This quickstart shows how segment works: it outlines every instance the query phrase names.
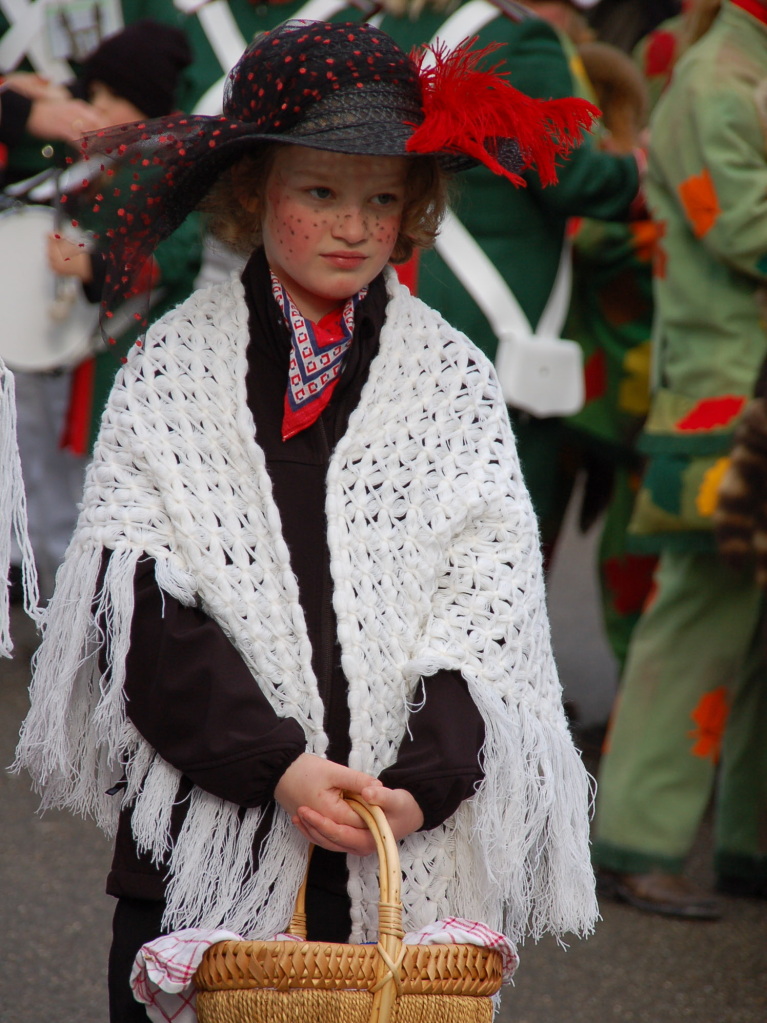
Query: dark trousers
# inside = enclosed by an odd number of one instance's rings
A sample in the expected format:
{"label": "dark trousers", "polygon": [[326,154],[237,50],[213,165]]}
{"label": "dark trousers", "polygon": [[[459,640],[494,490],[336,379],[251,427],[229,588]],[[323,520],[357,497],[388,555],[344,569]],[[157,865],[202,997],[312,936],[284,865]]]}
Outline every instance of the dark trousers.
{"label": "dark trousers", "polygon": [[117,903],[113,919],[113,941],[110,951],[108,969],[109,1014],[110,1023],[149,1023],[149,1018],[143,1005],[134,999],[129,982],[134,960],[141,946],[165,933],[161,923],[165,902],[120,898]]}
{"label": "dark trousers", "polygon": [[[109,955],[108,982],[110,1023],[149,1023],[149,1018],[143,1005],[134,999],[129,982],[135,957],[142,945],[164,934],[162,923],[164,902],[119,898],[113,918],[113,941]],[[348,942],[351,924],[348,896],[308,885],[307,892],[308,939],[316,941]]]}

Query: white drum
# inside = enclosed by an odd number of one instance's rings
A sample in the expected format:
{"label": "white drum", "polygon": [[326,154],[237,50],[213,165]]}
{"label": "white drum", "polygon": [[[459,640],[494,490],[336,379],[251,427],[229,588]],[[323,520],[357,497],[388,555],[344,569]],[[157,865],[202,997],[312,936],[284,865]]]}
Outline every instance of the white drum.
{"label": "white drum", "polygon": [[37,205],[15,205],[0,212],[0,356],[12,370],[41,372],[70,368],[95,351],[99,305],[89,303],[84,297],[79,278],[55,276],[47,262],[47,237],[54,229],[55,216],[53,208]]}

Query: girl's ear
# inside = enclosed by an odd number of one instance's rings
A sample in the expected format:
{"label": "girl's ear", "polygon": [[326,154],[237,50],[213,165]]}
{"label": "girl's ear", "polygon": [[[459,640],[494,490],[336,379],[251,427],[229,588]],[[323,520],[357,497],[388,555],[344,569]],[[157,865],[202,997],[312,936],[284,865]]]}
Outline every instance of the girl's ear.
{"label": "girl's ear", "polygon": [[249,213],[260,214],[262,206],[261,201],[261,196],[258,191],[254,189],[254,184],[252,171],[246,162],[234,163],[231,169],[231,177],[234,193],[241,206]]}

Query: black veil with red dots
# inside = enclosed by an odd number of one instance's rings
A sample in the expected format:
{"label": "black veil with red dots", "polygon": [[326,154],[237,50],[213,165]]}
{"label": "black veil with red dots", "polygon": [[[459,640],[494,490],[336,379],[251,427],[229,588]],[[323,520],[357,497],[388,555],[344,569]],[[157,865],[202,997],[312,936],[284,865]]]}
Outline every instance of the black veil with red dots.
{"label": "black veil with red dots", "polygon": [[[334,24],[293,20],[256,38],[229,74],[221,117],[178,115],[123,125],[86,135],[82,143],[85,157],[103,157],[105,181],[118,205],[116,220],[103,228],[98,244],[108,260],[101,323],[107,339],[116,308],[146,292],[148,258],[202,200],[223,170],[257,145],[278,142],[359,155],[436,156],[449,172],[482,163],[517,184],[525,184],[520,172],[535,166],[544,185],[556,179],[555,160],[576,145],[598,111],[584,100],[535,101],[513,89],[499,65],[481,68],[497,47],[475,50],[470,39],[451,52],[437,47],[407,56],[386,33],[366,23]],[[148,299],[137,319],[145,324]]]}

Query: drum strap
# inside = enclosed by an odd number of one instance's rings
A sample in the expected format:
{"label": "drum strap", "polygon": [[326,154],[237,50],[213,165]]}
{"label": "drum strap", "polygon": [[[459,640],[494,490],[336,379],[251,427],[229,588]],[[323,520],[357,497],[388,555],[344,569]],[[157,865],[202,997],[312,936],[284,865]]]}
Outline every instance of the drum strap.
{"label": "drum strap", "polygon": [[3,194],[16,198],[23,197],[34,203],[53,203],[58,196],[83,187],[101,174],[105,164],[104,158],[100,156],[80,161],[63,170],[57,167],[49,168],[30,178],[8,185]]}
{"label": "drum strap", "polygon": [[496,336],[500,339],[508,332],[518,332],[526,335],[559,336],[564,324],[568,308],[571,285],[571,256],[569,243],[564,245],[556,278],[546,306],[534,332],[517,299],[498,270],[475,239],[456,216],[448,211],[442,223],[436,246],[438,253],[483,312]]}
{"label": "drum strap", "polygon": [[[58,167],[50,167],[29,178],[8,185],[3,191],[2,195],[17,199],[29,196],[37,188],[42,188],[50,192],[50,199],[56,194],[56,184],[53,179],[62,173]],[[46,202],[47,198],[33,201]]]}

